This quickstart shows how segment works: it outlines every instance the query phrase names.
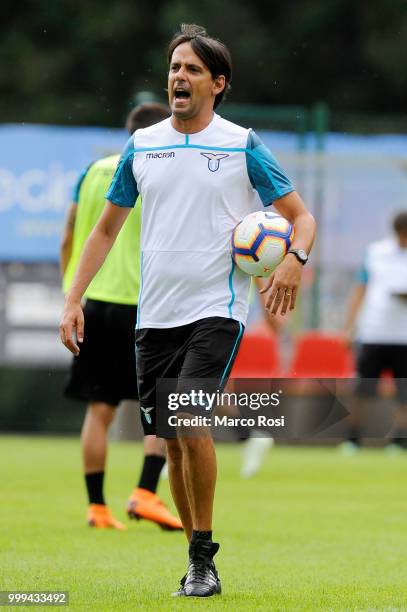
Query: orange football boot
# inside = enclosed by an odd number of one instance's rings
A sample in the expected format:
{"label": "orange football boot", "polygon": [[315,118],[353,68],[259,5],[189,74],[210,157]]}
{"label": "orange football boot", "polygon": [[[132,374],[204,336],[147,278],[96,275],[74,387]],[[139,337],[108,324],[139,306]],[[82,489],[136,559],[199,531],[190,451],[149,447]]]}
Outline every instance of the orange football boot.
{"label": "orange football boot", "polygon": [[114,518],[110,510],[107,506],[100,504],[90,504],[88,508],[87,521],[89,526],[97,528],[112,528],[120,530],[126,530],[127,528],[125,525]]}
{"label": "orange football boot", "polygon": [[157,495],[143,488],[135,488],[132,493],[128,501],[127,507],[127,511],[129,518],[140,520],[145,519],[157,523],[163,530],[183,530],[182,524],[178,517],[173,516],[165,505]]}

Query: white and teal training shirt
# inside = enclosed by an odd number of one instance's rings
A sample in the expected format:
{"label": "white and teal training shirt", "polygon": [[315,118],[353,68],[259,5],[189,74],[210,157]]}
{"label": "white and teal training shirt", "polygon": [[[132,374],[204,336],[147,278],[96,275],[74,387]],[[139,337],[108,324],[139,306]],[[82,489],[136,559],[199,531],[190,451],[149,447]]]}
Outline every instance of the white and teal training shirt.
{"label": "white and teal training shirt", "polygon": [[215,316],[232,318],[245,324],[248,310],[249,277],[233,265],[230,253],[230,241],[232,230],[241,219],[258,208],[260,200],[266,206],[294,189],[291,183],[269,151],[253,131],[240,127],[215,114],[212,121],[202,132],[186,135],[175,130],[168,119],[147,128],[136,131],[127,144],[106,197],[118,206],[133,207],[139,193],[142,201],[141,262],[141,280],[138,328],[169,328],[184,325],[203,318]]}
{"label": "white and teal training shirt", "polygon": [[364,264],[358,274],[358,283],[366,285],[366,292],[358,318],[356,336],[359,342],[369,344],[407,344],[407,305],[404,299],[400,299],[400,294],[407,294],[407,249],[400,248],[396,238],[392,237],[372,243],[368,248]]}

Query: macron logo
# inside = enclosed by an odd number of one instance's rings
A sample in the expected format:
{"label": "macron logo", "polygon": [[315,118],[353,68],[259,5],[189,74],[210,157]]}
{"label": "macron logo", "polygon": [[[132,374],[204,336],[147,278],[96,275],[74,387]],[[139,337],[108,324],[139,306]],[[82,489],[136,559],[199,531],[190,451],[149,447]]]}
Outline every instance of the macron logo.
{"label": "macron logo", "polygon": [[157,152],[147,153],[146,155],[146,159],[154,159],[159,158],[157,159],[166,158],[174,158],[175,156],[175,152],[170,152],[166,151],[164,152]]}

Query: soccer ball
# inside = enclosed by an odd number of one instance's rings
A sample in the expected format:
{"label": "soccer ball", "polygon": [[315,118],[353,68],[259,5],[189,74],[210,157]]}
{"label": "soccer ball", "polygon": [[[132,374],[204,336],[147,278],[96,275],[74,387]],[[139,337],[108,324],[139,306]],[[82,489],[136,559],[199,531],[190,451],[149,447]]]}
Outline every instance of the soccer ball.
{"label": "soccer ball", "polygon": [[232,234],[231,245],[232,259],[239,268],[247,274],[259,277],[265,277],[270,276],[283,259],[290,247],[294,237],[294,228],[286,219],[275,213],[259,211],[247,215],[235,228]]}

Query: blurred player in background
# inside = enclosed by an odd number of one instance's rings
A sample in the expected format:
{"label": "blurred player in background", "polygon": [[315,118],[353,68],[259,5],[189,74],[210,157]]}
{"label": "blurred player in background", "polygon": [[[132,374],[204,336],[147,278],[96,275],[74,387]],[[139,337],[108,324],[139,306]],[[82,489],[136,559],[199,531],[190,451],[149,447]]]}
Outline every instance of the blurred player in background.
{"label": "blurred player in background", "polygon": [[[172,379],[177,393],[192,392],[191,379],[205,379],[205,391],[224,388],[239,347],[247,317],[249,277],[235,268],[230,257],[230,238],[233,227],[247,214],[254,211],[259,196],[265,206],[272,205],[295,226],[293,247],[268,281],[264,290],[268,292],[266,307],[273,313],[294,308],[303,268],[314,238],[315,222],[292,185],[269,151],[254,132],[226,121],[213,112],[222,100],[231,80],[231,57],[224,44],[208,36],[202,27],[184,24],[170,43],[168,51],[168,92],[172,118],[144,130],[138,130],[125,149],[108,194],[105,210],[88,240],[76,275],[66,300],[60,328],[62,342],[76,355],[83,338],[82,295],[102,263],[140,193],[143,201],[142,244],[143,287],[139,304],[139,318],[136,339],[141,416],[145,434],[155,434],[157,422],[168,420],[168,407],[156,403],[157,380]],[[213,558],[220,547],[212,541],[212,517],[216,478],[216,457],[210,431],[203,427],[198,431],[166,439],[171,490],[189,542],[189,566],[176,595],[206,597],[222,592]],[[182,417],[195,413],[190,403],[181,413]],[[210,415],[206,405],[197,407],[200,414]],[[71,336],[76,329],[77,340]]]}
{"label": "blurred player in background", "polygon": [[[271,435],[267,435],[262,431],[246,427],[240,426],[236,432],[239,441],[243,443],[242,462],[240,472],[241,478],[251,478],[259,472],[267,456],[268,452],[274,445],[274,440]],[[267,296],[261,292],[268,280],[264,278],[254,277],[250,292],[251,296],[250,303],[255,297],[255,292],[254,287],[256,287],[259,294],[262,317],[259,331],[256,330],[256,333],[278,338],[286,318],[279,313],[271,315],[266,307]]]}
{"label": "blurred player in background", "polygon": [[[118,405],[124,399],[138,399],[135,354],[135,331],[140,280],[140,243],[141,213],[139,204],[134,209],[103,266],[90,285],[85,295],[87,299],[85,309],[86,338],[80,354],[74,357],[65,393],[68,397],[88,402],[81,438],[86,485],[89,501],[88,522],[92,527],[124,529],[124,525],[113,517],[105,501],[103,489],[107,451],[107,435]],[[92,163],[81,176],[75,189],[73,201],[69,210],[61,247],[60,261],[64,293],[68,293],[85,242],[103,210],[106,192],[110,184],[119,159],[119,155],[113,155]],[[183,529],[180,520],[172,516],[156,494],[156,490],[161,470],[165,462],[165,442],[153,435],[144,438],[144,463],[138,484],[128,501],[128,513],[130,517],[143,518],[154,521],[166,529]],[[128,116],[126,126],[129,133],[153,124],[169,116],[169,107],[154,103],[145,103],[133,109]]]}
{"label": "blurred player in background", "polygon": [[391,444],[393,449],[407,449],[407,260],[407,210],[396,215],[393,221],[394,235],[390,238],[373,243],[368,248],[364,264],[359,271],[356,284],[354,288],[345,325],[345,336],[349,342],[354,338],[359,344],[357,358],[357,372],[360,379],[357,391],[360,399],[357,405],[348,439],[343,447],[348,452],[356,451],[360,446],[361,428],[368,409],[368,398],[376,393],[377,382],[383,371],[390,371],[394,377],[399,401],[399,409],[396,415],[396,428]]}

